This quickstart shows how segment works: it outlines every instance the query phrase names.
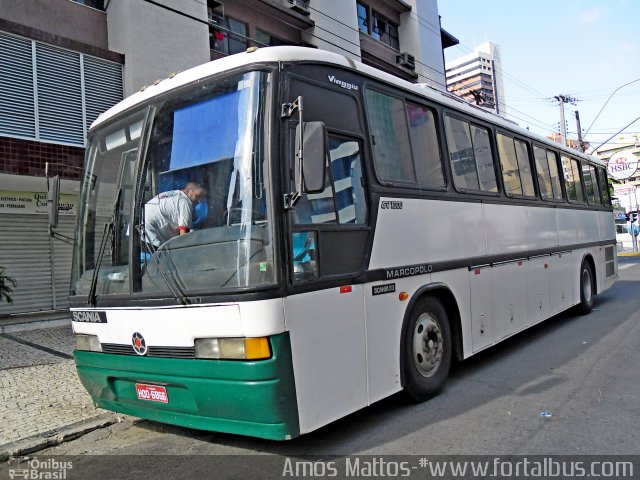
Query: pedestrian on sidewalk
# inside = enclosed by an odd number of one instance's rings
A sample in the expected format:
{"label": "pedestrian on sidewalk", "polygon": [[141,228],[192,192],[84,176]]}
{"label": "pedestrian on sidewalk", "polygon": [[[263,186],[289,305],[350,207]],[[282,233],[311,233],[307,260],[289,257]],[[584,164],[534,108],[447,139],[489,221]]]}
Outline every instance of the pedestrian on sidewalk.
{"label": "pedestrian on sidewalk", "polygon": [[635,220],[631,220],[630,231],[631,236],[632,240],[632,248],[634,253],[639,251],[638,250],[638,237],[640,234],[640,226],[639,226],[637,221]]}

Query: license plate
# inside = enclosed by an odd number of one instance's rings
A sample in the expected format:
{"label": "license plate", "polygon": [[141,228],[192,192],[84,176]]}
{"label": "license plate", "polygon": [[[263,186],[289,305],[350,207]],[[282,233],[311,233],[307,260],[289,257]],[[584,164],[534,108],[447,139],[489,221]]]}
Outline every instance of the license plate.
{"label": "license plate", "polygon": [[137,398],[141,400],[153,401],[158,402],[167,403],[169,402],[167,392],[165,387],[152,385],[142,384],[136,384]]}

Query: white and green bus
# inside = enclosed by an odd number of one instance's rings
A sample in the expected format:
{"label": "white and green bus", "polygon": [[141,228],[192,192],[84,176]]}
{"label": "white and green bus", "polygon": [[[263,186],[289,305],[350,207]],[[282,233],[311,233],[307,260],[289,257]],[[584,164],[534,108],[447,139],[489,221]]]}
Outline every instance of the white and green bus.
{"label": "white and green bus", "polygon": [[[601,161],[545,139],[425,85],[412,84],[334,53],[299,47],[275,47],[251,50],[193,68],[136,93],[104,113],[90,129],[76,233],[70,302],[77,345],[74,355],[80,379],[98,407],[180,426],[283,440],[307,433],[402,390],[415,401],[427,400],[443,389],[453,359],[465,359],[572,306],[588,314],[596,295],[608,289],[617,278],[615,231],[605,166]],[[161,244],[149,241],[145,224],[145,204],[160,193],[179,189],[196,181],[207,194],[191,200],[192,218],[185,231]]]}

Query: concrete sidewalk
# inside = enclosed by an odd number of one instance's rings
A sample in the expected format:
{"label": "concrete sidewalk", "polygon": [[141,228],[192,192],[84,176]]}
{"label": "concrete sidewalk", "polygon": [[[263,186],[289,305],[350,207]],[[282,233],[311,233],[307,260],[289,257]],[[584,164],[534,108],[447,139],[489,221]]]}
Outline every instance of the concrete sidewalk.
{"label": "concrete sidewalk", "polygon": [[91,399],[78,379],[72,354],[76,344],[68,312],[65,318],[19,323],[3,322],[0,331],[0,461],[4,461],[11,456],[23,455],[76,437],[94,429],[109,425],[121,420],[122,416],[94,407]]}

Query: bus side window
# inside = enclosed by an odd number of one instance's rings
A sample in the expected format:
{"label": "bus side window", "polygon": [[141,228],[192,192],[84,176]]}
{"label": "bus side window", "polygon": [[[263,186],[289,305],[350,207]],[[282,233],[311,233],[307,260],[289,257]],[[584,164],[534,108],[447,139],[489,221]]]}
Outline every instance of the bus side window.
{"label": "bus side window", "polygon": [[450,160],[455,188],[462,190],[472,190],[495,193],[498,191],[488,130],[446,115],[445,120],[445,127]]}
{"label": "bus side window", "polygon": [[418,183],[420,187],[434,188],[440,188],[445,187],[445,181],[443,172],[435,120],[433,111],[425,107],[407,102],[406,105],[409,123],[409,129],[410,139],[414,157],[414,162],[418,179]]}
{"label": "bus side window", "polygon": [[585,199],[580,177],[580,170],[578,161],[572,158],[562,156],[563,169],[565,173],[565,182],[568,199],[573,202],[584,203]]}
{"label": "bus side window", "polygon": [[313,280],[318,278],[319,274],[317,260],[317,232],[305,231],[303,232],[293,232],[292,237],[293,279],[295,282],[307,280]]}
{"label": "bus side window", "polygon": [[550,172],[547,154],[546,150],[536,146],[533,147],[534,157],[538,179],[538,183],[542,200],[548,200],[553,198],[553,189]]}
{"label": "bus side window", "polygon": [[563,200],[563,196],[560,178],[558,166],[557,154],[551,151],[547,151],[547,155],[549,168],[553,190],[553,198],[557,200]]}
{"label": "bus side window", "polygon": [[498,149],[503,178],[507,195],[522,195],[531,197],[535,196],[535,193],[529,160],[528,149],[526,143],[498,133],[497,138]]}
{"label": "bus side window", "polygon": [[606,172],[604,168],[598,167],[597,169],[597,173],[599,188],[603,204],[610,207],[611,205],[611,200],[609,196],[609,190],[607,180],[607,176]]}
{"label": "bus side window", "polygon": [[406,115],[403,100],[371,90],[366,90],[365,96],[372,138],[376,174],[382,182],[398,182],[416,184],[416,174],[413,162]]}
{"label": "bus side window", "polygon": [[593,166],[583,162],[582,167],[583,175],[587,200],[590,205],[600,205],[602,204],[600,196],[599,189],[597,181],[595,169]]}
{"label": "bus side window", "polygon": [[294,208],[294,221],[297,225],[312,224],[365,224],[367,209],[363,181],[362,164],[360,144],[356,140],[329,135],[329,164],[325,169],[325,191],[315,194],[304,194]]}

